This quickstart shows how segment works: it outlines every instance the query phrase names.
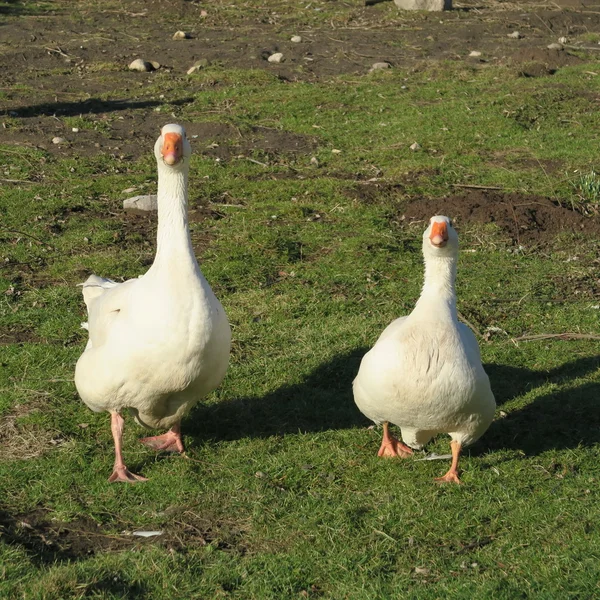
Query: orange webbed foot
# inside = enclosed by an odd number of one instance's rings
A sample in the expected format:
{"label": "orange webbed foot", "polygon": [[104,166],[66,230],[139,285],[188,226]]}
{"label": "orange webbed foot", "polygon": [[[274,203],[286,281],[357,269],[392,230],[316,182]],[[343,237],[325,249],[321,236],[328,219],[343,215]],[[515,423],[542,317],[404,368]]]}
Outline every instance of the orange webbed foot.
{"label": "orange webbed foot", "polygon": [[149,437],[138,440],[145,445],[157,451],[173,452],[184,453],[184,447],[180,434],[176,433],[171,430],[164,434],[157,436]]}
{"label": "orange webbed foot", "polygon": [[388,439],[384,439],[378,452],[378,457],[391,458],[406,458],[413,454],[413,450],[403,443],[392,436],[389,436]]}
{"label": "orange webbed foot", "polygon": [[462,484],[462,481],[459,479],[457,471],[449,470],[443,477],[435,478],[435,481],[440,484],[445,483],[451,483]]}
{"label": "orange webbed foot", "polygon": [[132,473],[124,466],[122,467],[115,467],[111,475],[108,480],[111,483],[119,482],[134,483],[148,481],[148,479],[142,476]]}

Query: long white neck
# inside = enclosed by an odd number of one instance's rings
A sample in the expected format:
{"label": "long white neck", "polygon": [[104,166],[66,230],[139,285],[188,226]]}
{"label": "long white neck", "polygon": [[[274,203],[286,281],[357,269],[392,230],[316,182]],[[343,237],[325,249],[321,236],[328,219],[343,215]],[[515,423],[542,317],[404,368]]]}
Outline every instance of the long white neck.
{"label": "long white neck", "polygon": [[411,315],[412,318],[430,321],[457,321],[455,284],[456,270],[456,257],[434,257],[428,256],[425,262],[425,275],[423,288],[419,299]]}
{"label": "long white neck", "polygon": [[158,215],[157,250],[153,268],[177,269],[191,267],[195,270],[200,271],[192,247],[188,224],[187,203],[188,169],[172,169],[158,161],[158,189],[157,193]]}

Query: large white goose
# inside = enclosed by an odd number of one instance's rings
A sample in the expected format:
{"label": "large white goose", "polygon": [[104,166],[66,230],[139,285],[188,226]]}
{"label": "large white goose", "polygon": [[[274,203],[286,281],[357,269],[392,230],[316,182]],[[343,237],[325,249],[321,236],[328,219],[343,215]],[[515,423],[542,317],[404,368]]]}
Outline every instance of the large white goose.
{"label": "large white goose", "polygon": [[[372,349],[363,357],[358,374],[353,384],[355,402],[363,414],[378,424],[383,423],[383,439],[378,456],[391,457],[407,457],[415,449],[420,449],[437,433],[448,433],[451,437],[452,463],[447,473],[436,481],[461,483],[458,474],[458,464],[461,448],[476,441],[488,428],[494,416],[495,402],[488,378],[483,368],[476,338],[467,326],[457,321],[455,282],[459,237],[446,216],[433,216],[423,236],[423,252],[425,263],[425,279],[421,295],[411,315],[394,320],[383,332]],[[399,425],[404,443],[400,442],[389,433],[389,423]]]}
{"label": "large white goose", "polygon": [[154,149],[158,167],[158,228],[156,257],[150,269],[141,277],[118,284],[92,274],[83,285],[83,294],[88,313],[89,341],[76,366],[75,383],[81,398],[94,411],[109,411],[115,447],[115,465],[109,481],[137,482],[146,479],[127,470],[122,454],[123,410],[129,410],[139,424],[152,428],[171,428],[166,434],[140,440],[153,449],[184,452],[179,423],[196,402],[218,386],[224,378],[229,360],[231,333],[225,312],[200,270],[194,254],[188,229],[187,200],[188,174],[191,149],[182,126],[170,124],[163,127]]}

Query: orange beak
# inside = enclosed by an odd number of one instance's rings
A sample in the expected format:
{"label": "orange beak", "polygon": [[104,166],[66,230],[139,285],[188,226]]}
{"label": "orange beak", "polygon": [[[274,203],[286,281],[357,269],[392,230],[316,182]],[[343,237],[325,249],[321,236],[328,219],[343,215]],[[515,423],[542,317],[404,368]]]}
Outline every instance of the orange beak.
{"label": "orange beak", "polygon": [[173,165],[179,162],[183,156],[183,143],[182,136],[176,133],[164,133],[164,143],[161,152],[165,163],[169,165]]}
{"label": "orange beak", "polygon": [[448,240],[447,222],[434,222],[432,225],[430,234],[429,238],[431,243],[436,247],[440,248],[445,246]]}

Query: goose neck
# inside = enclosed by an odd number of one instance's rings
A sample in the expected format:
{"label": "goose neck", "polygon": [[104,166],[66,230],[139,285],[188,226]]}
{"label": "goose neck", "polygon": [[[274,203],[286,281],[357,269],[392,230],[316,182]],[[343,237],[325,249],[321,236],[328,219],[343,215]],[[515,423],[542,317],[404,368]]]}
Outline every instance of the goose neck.
{"label": "goose neck", "polygon": [[456,259],[452,257],[429,257],[425,263],[425,276],[422,292],[414,312],[430,319],[440,318],[445,320],[449,318],[457,319],[455,284],[456,272]]}

